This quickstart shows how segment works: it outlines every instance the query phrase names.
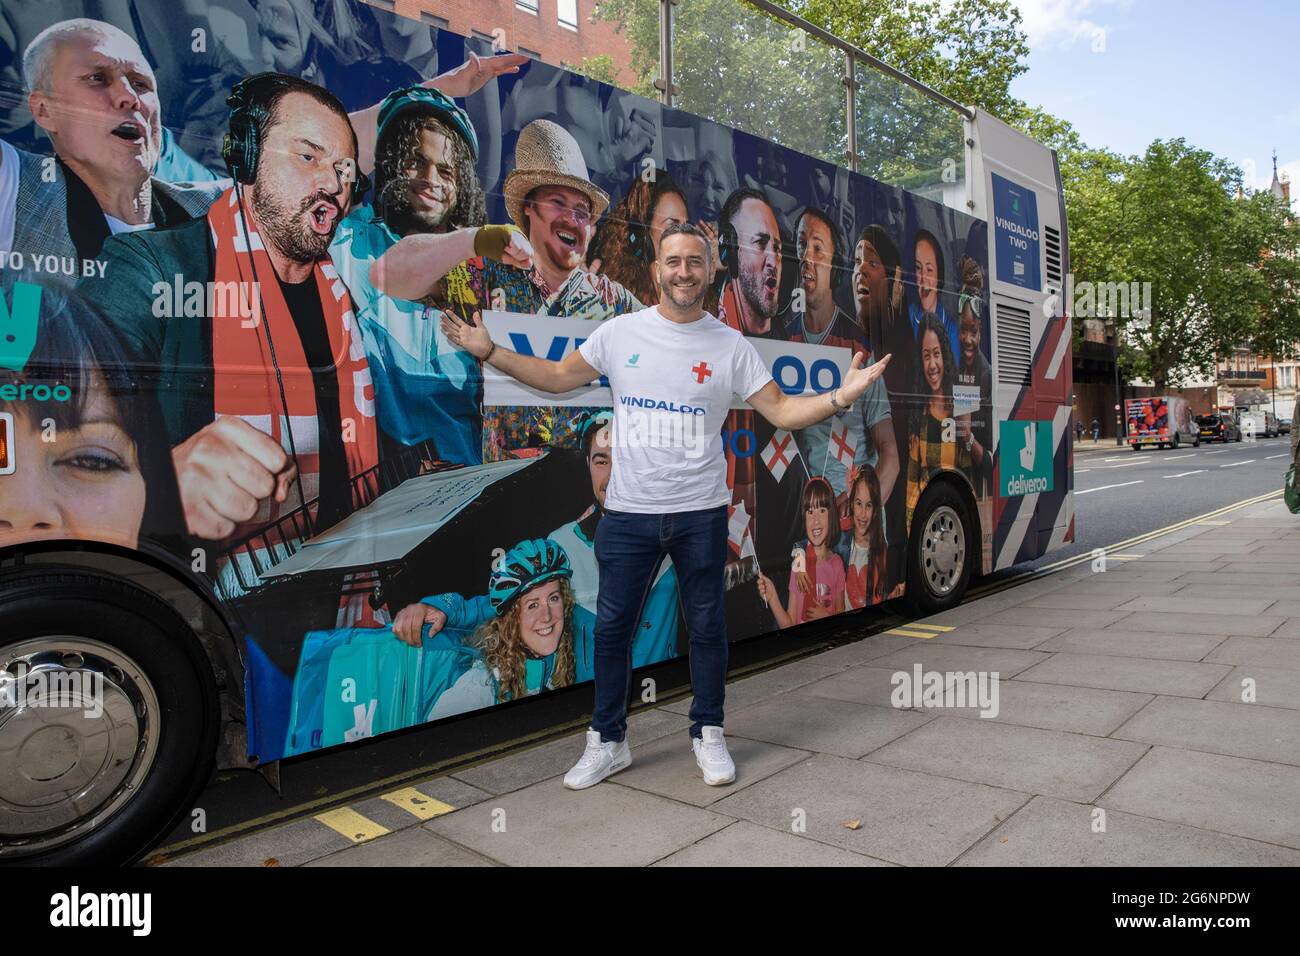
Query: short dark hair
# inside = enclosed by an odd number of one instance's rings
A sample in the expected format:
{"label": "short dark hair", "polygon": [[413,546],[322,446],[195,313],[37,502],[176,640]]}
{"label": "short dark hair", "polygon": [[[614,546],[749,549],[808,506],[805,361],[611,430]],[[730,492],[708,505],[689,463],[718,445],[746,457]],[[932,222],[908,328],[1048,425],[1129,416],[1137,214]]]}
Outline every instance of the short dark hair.
{"label": "short dark hair", "polygon": [[258,164],[260,165],[270,131],[279,119],[280,102],[291,93],[302,93],[343,119],[352,135],[353,154],[359,153],[357,136],[345,106],[330,90],[298,77],[279,73],[264,77],[249,94],[250,103],[248,107],[250,118],[256,129],[259,143],[264,147],[259,151]]}
{"label": "short dark hair", "polygon": [[743,187],[735,190],[729,195],[719,215],[719,230],[723,229],[730,224],[739,211],[744,201],[752,199],[759,201],[768,207],[775,217],[775,211],[769,198],[763,190],[753,187]]}
{"label": "short dark hair", "polygon": [[675,235],[687,235],[698,239],[704,244],[706,268],[712,266],[712,246],[706,234],[697,226],[688,222],[676,222],[664,229],[660,237],[659,249],[661,255],[665,240]]}
{"label": "short dark hair", "polygon": [[838,226],[826,211],[818,207],[810,206],[804,209],[796,221],[796,234],[798,229],[798,223],[806,216],[821,222],[827,227],[832,239],[832,259],[831,264],[832,276],[831,281],[832,287],[836,285],[850,269],[846,268],[846,251],[844,247],[844,241]]}

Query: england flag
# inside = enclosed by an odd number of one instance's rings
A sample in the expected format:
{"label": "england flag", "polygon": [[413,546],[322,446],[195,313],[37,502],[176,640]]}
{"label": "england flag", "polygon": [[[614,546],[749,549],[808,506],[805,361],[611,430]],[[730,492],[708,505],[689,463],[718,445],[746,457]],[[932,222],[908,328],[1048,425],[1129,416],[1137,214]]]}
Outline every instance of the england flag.
{"label": "england flag", "polygon": [[762,461],[779,484],[787,469],[799,456],[798,450],[791,432],[781,429],[777,429],[761,454]]}

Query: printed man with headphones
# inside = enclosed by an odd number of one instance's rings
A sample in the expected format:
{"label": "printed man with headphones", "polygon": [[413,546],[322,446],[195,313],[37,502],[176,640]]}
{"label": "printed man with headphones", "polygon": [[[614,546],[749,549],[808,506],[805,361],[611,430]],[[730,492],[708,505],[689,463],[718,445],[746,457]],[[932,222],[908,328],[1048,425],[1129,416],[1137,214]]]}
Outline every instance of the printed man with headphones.
{"label": "printed man with headphones", "polygon": [[[899,458],[885,381],[879,378],[847,412],[807,427],[796,434],[797,445],[811,472],[824,476],[834,489],[846,528],[848,520],[849,465],[871,464],[877,471],[883,499],[889,496],[899,472]],[[842,238],[831,217],[821,209],[809,206],[801,215],[795,227],[803,310],[791,307],[791,320],[786,330],[790,341],[844,348],[870,355],[864,330],[835,300],[835,291],[846,277],[846,253]]]}
{"label": "printed man with headphones", "polygon": [[357,167],[357,139],[343,105],[330,92],[296,77],[263,72],[235,85],[224,155],[235,182],[202,218],[171,229],[114,236],[102,250],[112,280],[88,288],[136,362],[159,370],[166,442],[171,445],[188,531],[197,538],[229,544],[319,496],[311,516],[313,530],[328,527],[352,510],[351,480],[378,463],[373,387],[350,296],[327,256],[334,230],[367,186]]}

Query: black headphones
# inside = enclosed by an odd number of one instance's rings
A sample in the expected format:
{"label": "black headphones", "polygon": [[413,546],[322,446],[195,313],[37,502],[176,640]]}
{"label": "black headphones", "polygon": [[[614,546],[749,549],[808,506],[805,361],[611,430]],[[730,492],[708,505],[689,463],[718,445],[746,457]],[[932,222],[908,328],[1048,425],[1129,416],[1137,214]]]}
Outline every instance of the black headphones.
{"label": "black headphones", "polygon": [[728,277],[733,280],[739,278],[739,263],[738,236],[734,226],[728,221],[725,225],[721,225],[719,231],[719,259],[725,270]]}
{"label": "black headphones", "polygon": [[[299,78],[268,71],[248,76],[233,85],[227,104],[231,109],[228,124],[228,130],[223,139],[222,156],[232,177],[237,183],[251,185],[254,181],[261,148],[259,131],[266,118],[268,108],[264,101],[272,93],[300,91],[311,84]],[[370,187],[369,178],[358,168],[351,189],[351,202],[359,202]]]}

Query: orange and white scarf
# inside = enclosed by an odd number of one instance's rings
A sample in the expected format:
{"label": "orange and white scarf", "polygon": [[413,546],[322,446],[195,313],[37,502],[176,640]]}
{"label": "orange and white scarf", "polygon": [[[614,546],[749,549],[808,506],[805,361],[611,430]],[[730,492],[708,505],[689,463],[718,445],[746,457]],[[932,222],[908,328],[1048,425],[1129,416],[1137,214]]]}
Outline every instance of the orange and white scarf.
{"label": "orange and white scarf", "polygon": [[[231,537],[238,540],[319,496],[320,436],[314,379],[294,319],[285,302],[273,266],[253,222],[240,213],[236,190],[230,189],[211,206],[207,218],[215,244],[215,280],[217,288],[240,289],[243,315],[212,318],[212,355],[214,375],[214,408],[217,416],[236,415],[278,442],[288,455],[295,451],[299,473],[284,503],[263,499],[256,515],[237,529]],[[379,462],[374,391],[363,343],[349,293],[328,259],[314,263],[313,277],[320,299],[331,351],[335,358],[343,441],[349,479],[355,479]],[[267,342],[268,332],[276,350],[273,362]],[[277,364],[283,383],[283,401],[277,379]],[[261,290],[249,292],[256,275]]]}

